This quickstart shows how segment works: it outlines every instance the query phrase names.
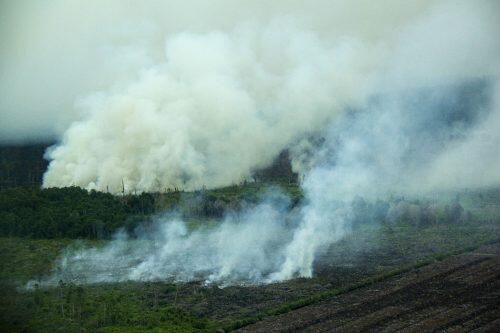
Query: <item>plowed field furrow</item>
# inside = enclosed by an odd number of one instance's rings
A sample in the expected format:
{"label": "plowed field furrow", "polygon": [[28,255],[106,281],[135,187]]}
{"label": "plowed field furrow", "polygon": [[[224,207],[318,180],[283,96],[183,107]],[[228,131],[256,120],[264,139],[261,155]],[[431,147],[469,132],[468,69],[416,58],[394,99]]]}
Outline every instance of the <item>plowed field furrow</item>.
{"label": "plowed field furrow", "polygon": [[239,329],[243,332],[416,332],[489,330],[497,327],[499,315],[500,275],[500,244],[493,244],[469,253],[453,256],[443,260],[366,287],[358,289],[323,302],[298,309],[285,314],[267,318],[261,322]]}

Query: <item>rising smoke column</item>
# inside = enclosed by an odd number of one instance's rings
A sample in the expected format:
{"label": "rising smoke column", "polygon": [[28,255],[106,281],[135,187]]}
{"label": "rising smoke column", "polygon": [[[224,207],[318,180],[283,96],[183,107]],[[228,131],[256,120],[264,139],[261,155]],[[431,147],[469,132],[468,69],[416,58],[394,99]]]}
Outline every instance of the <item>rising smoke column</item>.
{"label": "rising smoke column", "polygon": [[124,89],[90,97],[82,106],[88,114],[84,119],[73,124],[65,133],[62,143],[47,154],[52,161],[44,178],[44,187],[75,185],[90,189],[119,191],[123,180],[127,191],[156,191],[171,187],[190,189],[221,186],[239,182],[248,177],[254,169],[268,165],[279,152],[306,134],[319,130],[339,113],[344,105],[355,102],[362,94],[371,68],[372,58],[360,55],[370,52],[349,39],[332,45],[321,40],[315,33],[295,29],[292,19],[274,20],[268,27],[245,26],[229,34],[218,32],[203,34],[182,33],[166,41],[166,62],[144,71],[138,80]]}
{"label": "rising smoke column", "polygon": [[361,197],[371,202],[381,199],[386,199],[392,195],[415,196],[425,196],[435,191],[458,190],[500,185],[500,156],[494,153],[500,143],[498,132],[500,128],[500,117],[498,82],[473,80],[456,86],[436,87],[432,89],[418,89],[409,93],[385,96],[355,112],[346,114],[329,128],[324,144],[318,149],[314,166],[306,174],[302,185],[307,201],[301,212],[302,219],[284,253],[285,260],[279,270],[270,276],[271,281],[278,281],[298,276],[312,277],[316,253],[342,238],[351,231],[352,222],[356,215],[355,201]]}
{"label": "rising smoke column", "polygon": [[[334,23],[339,29],[314,27],[298,14],[270,16],[265,23],[243,20],[224,30],[211,30],[200,32],[175,32],[167,35],[162,56],[155,62],[148,60],[133,80],[119,80],[113,87],[79,99],[77,106],[81,119],[72,123],[66,131],[59,145],[50,149],[47,155],[51,162],[44,178],[44,187],[79,186],[84,188],[120,192],[124,183],[126,191],[157,191],[175,187],[191,190],[206,187],[210,188],[237,183],[249,178],[254,170],[267,166],[283,149],[294,147],[292,157],[303,155],[299,142],[312,135],[322,135],[328,124],[347,109],[358,107],[375,94],[392,94],[391,90],[417,89],[422,86],[447,85],[497,72],[498,45],[489,39],[498,27],[495,15],[495,3],[486,1],[474,4],[452,1],[414,8],[412,15],[398,5],[388,4],[407,21],[390,21],[388,13],[368,12],[369,6],[363,3],[363,10],[350,15],[361,23],[353,27],[349,16]],[[357,8],[338,4],[336,10],[348,12]],[[302,165],[293,160],[294,167]]]}
{"label": "rising smoke column", "polygon": [[309,203],[302,210],[303,218],[285,252],[285,260],[279,271],[272,275],[272,280],[282,280],[297,276],[312,276],[315,256],[318,251],[343,237],[351,227],[354,201],[359,195],[368,199],[385,198],[394,193],[406,195],[423,194],[438,190],[456,190],[500,185],[500,154],[498,154],[500,121],[500,43],[489,38],[500,33],[500,5],[486,1],[473,4],[465,2],[440,2],[419,20],[403,28],[397,38],[398,43],[377,76],[373,93],[361,109],[343,115],[341,121],[333,122],[327,133],[324,145],[317,152],[311,169],[306,172],[303,187]]}
{"label": "rising smoke column", "polygon": [[[270,283],[297,277],[312,277],[316,254],[342,238],[351,231],[351,223],[356,213],[353,209],[353,204],[360,194],[367,199],[384,198],[393,193],[409,195],[435,190],[437,185],[439,190],[500,185],[499,157],[491,153],[497,148],[500,110],[498,83],[479,80],[449,88],[418,90],[408,95],[385,96],[381,101],[336,120],[328,130],[323,144],[316,153],[314,167],[307,172],[302,186],[306,197],[303,206],[291,212],[288,199],[278,192],[272,192],[257,206],[241,212],[228,215],[219,225],[190,231],[180,218],[167,215],[158,217],[150,229],[137,232],[135,240],[122,233],[115,234],[115,239],[102,248],[70,249],[58,260],[54,274],[41,282],[42,285],[56,285],[60,279],[77,283],[96,283],[134,280],[139,281],[169,280],[178,282],[199,281],[221,285]],[[450,163],[450,158],[453,164],[444,172],[441,163]],[[427,175],[437,172],[438,181]]]}
{"label": "rising smoke column", "polygon": [[[171,101],[159,85],[149,83],[164,82],[177,89],[167,90],[179,101],[178,96],[196,96],[181,101],[199,100],[189,82],[210,93],[205,104],[224,114],[226,108],[217,108],[221,91],[242,92],[257,106],[252,114],[264,119],[266,130],[275,130],[279,139],[264,142],[286,146],[318,130],[325,139],[313,153],[307,169],[303,170],[305,199],[292,223],[282,223],[288,218],[276,204],[260,206],[238,217],[226,219],[222,226],[190,234],[180,220],[164,218],[158,221],[158,231],[143,235],[144,240],[155,240],[154,246],[136,247],[120,238],[103,249],[92,249],[65,255],[58,265],[62,272],[84,274],[83,282],[136,280],[175,279],[182,281],[200,279],[210,283],[257,283],[279,281],[299,276],[312,277],[316,253],[349,233],[353,214],[352,203],[358,195],[372,200],[393,193],[405,194],[420,193],[436,189],[460,188],[500,184],[497,153],[499,120],[498,84],[500,45],[490,37],[500,30],[496,2],[439,2],[439,3],[376,42],[353,38],[343,38],[327,41],[313,33],[296,30],[290,20],[279,20],[264,28],[240,28],[233,34],[185,34],[177,36],[178,52],[189,56],[190,44],[196,52],[215,46],[216,53],[225,50],[232,55],[255,54],[248,45],[259,45],[273,31],[293,45],[308,45],[307,52],[301,47],[295,48],[298,67],[288,66],[290,53],[279,47],[268,55],[282,54],[278,67],[297,75],[281,76],[270,84],[266,78],[276,77],[276,68],[259,72],[250,57],[226,57],[237,62],[237,66],[217,62],[212,55],[205,86],[198,73],[206,73],[186,56],[173,57],[167,46],[168,61],[158,68],[144,72],[139,81],[112,94],[97,95],[87,101],[88,117],[70,128],[62,145],[51,153],[54,160],[46,179],[46,186],[54,186],[65,177],[61,184],[76,183],[76,179],[89,188],[106,186],[109,170],[126,179],[129,186],[141,190],[156,189],[156,177],[189,187],[222,185],[207,179],[218,179],[217,172],[197,174],[192,165],[207,167],[212,156],[228,158],[229,149],[220,155],[210,153],[211,138],[204,127],[197,132],[190,115],[178,136],[190,134],[182,147],[187,153],[171,164],[176,173],[171,177],[158,166],[165,162],[135,164],[136,160],[149,161],[149,152],[142,156],[140,142],[147,142],[149,147],[162,142],[163,124],[136,111],[146,110],[154,115]],[[298,115],[320,119],[317,128],[282,125]],[[249,163],[244,167],[228,168],[229,179],[235,181],[258,164]],[[107,132],[110,121],[100,126],[107,119],[115,119],[117,130],[130,129],[122,136],[113,129]],[[297,90],[287,88],[296,86],[285,79],[295,78],[308,83]],[[194,136],[203,133],[199,149],[190,149]],[[181,103],[179,114],[190,114],[194,109]],[[247,127],[232,121],[233,129],[243,132]],[[231,144],[230,137],[221,130],[224,140],[214,142]],[[141,157],[128,162],[129,152],[138,153]],[[123,265],[107,271],[119,257]],[[262,136],[247,135],[242,140],[259,140]],[[258,157],[261,149],[270,147],[264,145],[252,152]],[[297,135],[287,134],[281,138],[291,127]],[[178,168],[179,161],[191,162]],[[144,139],[136,141],[124,140],[132,137]],[[253,80],[263,74],[265,81]],[[169,159],[171,153],[157,155]],[[151,171],[141,175],[141,167]],[[270,38],[272,45],[280,39]],[[326,67],[331,71],[317,73]],[[79,149],[85,157],[79,160]],[[57,281],[57,273],[49,281]],[[94,149],[88,156],[85,149]],[[250,39],[235,36],[255,36]],[[221,84],[211,90],[213,83]],[[204,125],[211,119],[203,118]],[[240,117],[239,111],[230,110]],[[222,248],[212,244],[225,244]]]}
{"label": "rising smoke column", "polygon": [[[254,170],[268,165],[282,150],[311,135],[319,132],[347,106],[358,103],[369,93],[371,73],[379,67],[393,43],[388,41],[397,29],[425,12],[429,2],[408,5],[395,1],[388,2],[385,9],[368,1],[347,4],[342,2],[318,1],[305,4],[287,1],[275,1],[272,6],[258,1],[241,5],[219,0],[209,6],[195,0],[192,8],[200,8],[197,15],[180,5],[164,9],[156,3],[151,4],[150,20],[133,6],[133,10],[119,2],[108,1],[99,10],[95,20],[112,8],[117,12],[110,22],[102,22],[109,30],[109,56],[118,58],[110,73],[121,70],[124,75],[117,76],[113,84],[109,84],[110,74],[95,84],[99,93],[91,94],[79,93],[74,113],[78,114],[62,137],[60,144],[46,154],[51,163],[44,181],[45,188],[76,185],[89,189],[121,191],[123,181],[126,191],[155,191],[173,187],[192,189],[227,185],[247,179]],[[84,40],[92,40],[88,22],[77,29],[84,32]],[[218,10],[232,14],[225,16],[209,14]],[[100,35],[94,39],[104,44],[106,39]],[[83,5],[78,9],[85,13],[89,9]],[[109,59],[99,52],[96,58]],[[399,15],[389,14],[388,7]],[[94,49],[103,49],[100,43]],[[123,45],[115,43],[123,39]]]}

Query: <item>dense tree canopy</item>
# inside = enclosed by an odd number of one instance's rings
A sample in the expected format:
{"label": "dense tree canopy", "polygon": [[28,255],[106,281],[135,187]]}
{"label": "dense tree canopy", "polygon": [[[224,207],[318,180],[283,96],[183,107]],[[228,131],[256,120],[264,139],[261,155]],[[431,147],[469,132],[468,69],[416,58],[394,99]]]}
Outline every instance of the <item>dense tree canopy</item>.
{"label": "dense tree canopy", "polygon": [[[235,212],[248,209],[269,198],[270,193],[282,192],[290,198],[290,210],[300,204],[303,198],[300,189],[296,184],[266,184],[251,183],[216,189],[191,192],[179,192],[130,194],[118,196],[103,192],[89,191],[76,187],[42,189],[22,187],[0,190],[0,236],[19,236],[37,238],[75,238],[108,239],[119,227],[132,232],[139,224],[151,222],[153,216],[167,212],[173,212],[186,219],[201,222],[207,219],[221,219],[228,212]],[[498,212],[493,208],[500,192],[497,188],[485,191],[464,193],[461,199],[452,197],[440,202],[425,200],[406,200],[402,198],[393,198],[386,200],[367,201],[360,197],[350,203],[352,210],[353,226],[366,223],[409,224],[422,227],[436,224],[470,222],[477,218],[483,220],[494,220],[498,218]]]}
{"label": "dense tree canopy", "polygon": [[120,227],[132,227],[131,222],[134,216],[144,216],[154,212],[154,201],[151,194],[145,194],[127,197],[117,197],[107,193],[93,191],[89,192],[76,187],[58,189],[48,189],[14,188],[0,191],[0,234],[4,236],[29,236],[37,238],[54,238],[61,237],[78,238],[82,237],[89,238],[106,238],[115,230]]}

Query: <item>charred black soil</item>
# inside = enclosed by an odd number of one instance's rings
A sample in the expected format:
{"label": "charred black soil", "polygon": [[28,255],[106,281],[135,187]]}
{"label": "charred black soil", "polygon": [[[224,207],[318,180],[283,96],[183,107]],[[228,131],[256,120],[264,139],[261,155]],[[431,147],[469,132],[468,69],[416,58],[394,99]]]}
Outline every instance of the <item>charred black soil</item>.
{"label": "charred black soil", "polygon": [[367,331],[373,332],[380,331],[386,332],[401,331],[415,332],[448,331],[497,331],[500,327],[500,243],[481,247],[474,251],[454,256],[390,278],[386,280],[283,314],[267,318],[260,322],[240,329],[241,332],[328,332],[333,331],[344,332]]}

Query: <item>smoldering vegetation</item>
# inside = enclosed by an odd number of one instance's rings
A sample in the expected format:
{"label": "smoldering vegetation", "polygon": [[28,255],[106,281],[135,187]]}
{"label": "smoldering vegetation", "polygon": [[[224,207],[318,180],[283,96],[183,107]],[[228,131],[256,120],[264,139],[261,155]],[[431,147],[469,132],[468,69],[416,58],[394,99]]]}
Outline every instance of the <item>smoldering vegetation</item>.
{"label": "smoldering vegetation", "polygon": [[279,255],[290,236],[290,229],[286,225],[294,223],[285,215],[289,204],[286,197],[276,194],[250,210],[229,214],[218,225],[190,230],[180,218],[169,215],[158,217],[150,224],[136,229],[131,240],[124,232],[117,233],[112,241],[102,248],[70,251],[62,257],[57,266],[57,273],[46,283],[55,284],[60,280],[82,283],[110,282],[134,280],[145,281],[165,280],[182,281],[202,280],[208,283],[214,282],[225,283],[257,283],[263,281],[269,273],[275,270],[279,261]]}
{"label": "smoldering vegetation", "polygon": [[[257,286],[277,281],[276,275],[286,259],[287,251],[300,224],[301,205],[293,207],[286,195],[276,189],[268,193],[260,204],[245,203],[246,208],[227,211],[224,219],[208,223],[204,221],[194,226],[187,223],[176,213],[157,215],[131,232],[119,231],[108,241],[96,246],[80,242],[76,242],[63,251],[55,263],[51,274],[29,282],[25,287],[56,287],[62,283],[74,285],[125,282],[129,281],[173,283],[190,282],[221,287],[236,286]],[[401,253],[385,253],[387,246],[380,243],[392,233],[401,233],[401,229],[418,237],[429,238],[422,243],[438,248],[442,246],[430,237],[427,230],[441,229],[486,228],[500,219],[497,203],[499,188],[490,190],[440,193],[424,197],[397,197],[373,200],[356,197],[351,203],[341,202],[334,203],[338,210],[349,211],[348,227],[337,242],[326,242],[315,248],[314,258],[311,264],[312,276],[336,276],[336,271],[364,261],[369,254],[381,252],[381,257],[374,261],[383,264],[392,260],[400,260]],[[398,247],[415,246],[409,240],[407,244],[399,244]],[[356,266],[356,270],[362,270],[364,266]]]}
{"label": "smoldering vegetation", "polygon": [[[190,230],[182,219],[168,214],[155,218],[149,226],[137,229],[132,235],[118,233],[113,241],[103,247],[68,250],[58,261],[53,275],[35,283],[56,286],[59,280],[75,283],[93,283],[131,281],[171,281],[178,282],[201,281],[206,284],[214,283],[220,286],[271,283],[299,277],[313,277],[315,271],[332,264],[324,261],[323,253],[362,226],[371,223],[379,228],[406,225],[421,228],[438,225],[455,225],[475,221],[474,213],[464,209],[460,203],[460,187],[484,188],[484,174],[461,180],[448,190],[437,191],[436,187],[420,181],[438,159],[451,147],[463,144],[476,129],[484,127],[492,113],[496,112],[496,87],[493,80],[480,79],[449,86],[437,86],[432,89],[419,89],[410,93],[377,96],[363,108],[347,112],[330,127],[328,133],[316,148],[315,154],[309,162],[313,167],[304,174],[302,185],[304,197],[292,205],[286,195],[275,192],[263,197],[256,202],[245,203],[213,225]],[[200,197],[199,207],[208,209],[210,202]],[[363,244],[354,242],[355,248],[363,249]],[[495,188],[495,182],[488,178],[488,183]],[[355,256],[358,251],[353,251],[350,255]]]}
{"label": "smoldering vegetation", "polygon": [[[367,1],[344,3],[318,1],[317,6],[280,3],[269,8],[261,3],[234,8],[221,1],[213,8],[238,13],[227,20],[197,14],[169,24],[171,11],[150,12],[163,6],[151,6],[135,20],[128,5],[122,8],[111,0],[100,14],[118,6],[121,10],[113,22],[127,23],[117,36],[114,29],[95,40],[107,46],[111,55],[119,55],[118,67],[101,64],[94,94],[88,91],[88,84],[67,93],[77,101],[60,134],[60,142],[45,153],[50,163],[44,178],[44,188],[74,186],[117,194],[151,192],[173,187],[191,191],[249,181],[254,171],[270,164],[283,150],[288,149],[304,196],[299,204],[290,205],[288,199],[273,195],[231,214],[227,212],[214,226],[190,230],[182,219],[166,214],[132,235],[117,233],[116,239],[103,247],[69,251],[58,260],[54,274],[41,282],[53,285],[62,278],[81,283],[139,280],[201,281],[223,285],[277,282],[299,277],[313,278],[317,255],[352,234],[357,222],[374,220],[376,224],[407,223],[418,225],[463,221],[468,214],[452,202],[444,208],[429,199],[436,193],[492,188],[500,186],[500,123],[499,44],[494,37],[500,30],[498,2],[426,1],[410,5],[396,1],[377,7]],[[73,36],[84,36],[94,42],[92,26],[85,20]],[[58,2],[47,12],[59,18],[69,8]],[[123,33],[124,47],[115,48],[115,41]],[[94,13],[94,6],[82,6],[82,11]],[[19,119],[11,115],[7,118],[12,125]],[[7,63],[16,58],[8,51]],[[21,105],[30,114],[32,105]]]}

